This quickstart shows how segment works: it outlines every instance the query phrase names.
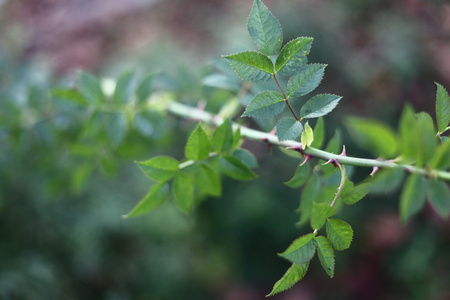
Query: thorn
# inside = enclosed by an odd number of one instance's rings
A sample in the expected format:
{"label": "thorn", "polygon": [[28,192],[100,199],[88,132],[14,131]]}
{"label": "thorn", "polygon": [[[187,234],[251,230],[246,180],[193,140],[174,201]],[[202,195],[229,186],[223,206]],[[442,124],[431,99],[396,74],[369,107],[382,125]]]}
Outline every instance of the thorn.
{"label": "thorn", "polygon": [[310,155],[306,154],[305,157],[304,161],[299,165],[302,166],[312,158],[314,158]]}
{"label": "thorn", "polygon": [[328,161],[321,165],[326,165],[332,163],[335,168],[340,166],[340,163],[336,160],[338,159],[329,159]]}
{"label": "thorn", "polygon": [[374,166],[371,173],[370,172],[370,176],[374,176],[378,171],[380,168],[378,166]]}
{"label": "thorn", "polygon": [[343,156],[347,156],[346,151],[345,145],[343,145],[343,149],[341,154],[339,155]]}
{"label": "thorn", "polygon": [[293,150],[301,153],[303,157],[304,155],[305,157],[305,155],[302,148],[297,146],[292,146],[294,147],[286,147],[287,150]]}
{"label": "thorn", "polygon": [[262,141],[268,144],[268,149],[270,154],[272,154],[273,145],[270,143],[269,142],[268,138],[263,138]]}

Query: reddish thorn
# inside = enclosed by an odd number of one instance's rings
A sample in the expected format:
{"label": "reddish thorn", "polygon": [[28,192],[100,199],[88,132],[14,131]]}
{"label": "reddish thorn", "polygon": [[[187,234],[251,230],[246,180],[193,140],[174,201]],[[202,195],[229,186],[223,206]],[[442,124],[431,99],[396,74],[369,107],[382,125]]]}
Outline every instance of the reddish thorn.
{"label": "reddish thorn", "polygon": [[270,132],[270,134],[275,135],[276,131],[276,128],[273,128]]}
{"label": "reddish thorn", "polygon": [[302,166],[308,161],[312,158],[314,158],[310,155],[306,154],[305,157],[304,161],[299,165]]}
{"label": "reddish thorn", "polygon": [[341,154],[339,155],[343,156],[347,156],[346,151],[345,145],[343,145],[343,149]]}
{"label": "reddish thorn", "polygon": [[371,171],[370,176],[373,176],[377,173],[380,168],[378,166],[374,166],[372,172]]}
{"label": "reddish thorn", "polygon": [[340,163],[335,159],[329,159],[328,161],[321,165],[326,165],[332,163],[335,168],[340,166]]}
{"label": "reddish thorn", "polygon": [[261,140],[268,144],[268,147],[269,153],[272,153],[273,145],[269,143],[269,142],[268,138],[264,138]]}
{"label": "reddish thorn", "polygon": [[292,146],[294,147],[286,147],[287,150],[293,150],[301,153],[303,157],[304,155],[305,157],[305,155],[302,148],[297,146]]}

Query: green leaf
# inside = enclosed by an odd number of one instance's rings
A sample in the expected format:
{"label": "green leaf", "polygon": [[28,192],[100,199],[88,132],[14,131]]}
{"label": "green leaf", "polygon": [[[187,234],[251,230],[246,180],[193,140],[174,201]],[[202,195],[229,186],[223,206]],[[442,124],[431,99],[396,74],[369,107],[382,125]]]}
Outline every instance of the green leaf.
{"label": "green leaf", "polygon": [[239,126],[233,133],[233,137],[232,148],[239,148],[242,143],[243,139],[241,134],[241,130]]}
{"label": "green leaf", "polygon": [[325,115],[332,111],[337,105],[341,97],[336,95],[325,94],[321,94],[315,96],[308,101],[301,109],[300,114],[302,118],[317,118]]}
{"label": "green leaf", "polygon": [[198,124],[194,131],[190,135],[185,148],[185,154],[188,160],[202,160],[208,158],[209,154],[211,151],[211,144],[209,138],[207,134],[201,125],[202,124]]}
{"label": "green leaf", "polygon": [[442,218],[447,218],[450,213],[450,191],[448,186],[446,182],[435,180],[428,180],[428,197],[432,205]]}
{"label": "green leaf", "polygon": [[100,82],[97,77],[89,73],[84,72],[80,72],[78,80],[78,87],[81,93],[88,102],[94,104],[100,104],[104,102],[104,94],[101,88]]}
{"label": "green leaf", "polygon": [[443,86],[438,83],[434,83],[437,85],[436,104],[436,114],[438,129],[439,133],[440,133],[444,132],[449,125],[450,121],[450,97],[448,93]]}
{"label": "green leaf", "polygon": [[417,161],[416,166],[420,167],[424,166],[432,160],[435,154],[437,146],[438,140],[436,136],[435,130],[432,118],[429,114],[423,112],[417,114],[417,126],[416,137],[417,141],[416,145]]}
{"label": "green leaf", "polygon": [[309,234],[305,235],[298,238],[294,241],[291,244],[283,253],[277,254],[280,256],[294,263],[302,264],[307,263],[311,260],[314,255],[316,250],[314,240],[314,233]]}
{"label": "green leaf", "polygon": [[450,167],[450,139],[443,141],[443,143],[439,146],[434,155],[430,163],[430,168],[435,169],[445,170]]}
{"label": "green leaf", "polygon": [[129,103],[131,100],[135,92],[137,83],[134,71],[130,71],[125,73],[118,78],[113,96],[113,98],[114,102],[119,103]]}
{"label": "green leaf", "polygon": [[303,96],[309,93],[315,89],[320,83],[323,77],[326,64],[309,64],[302,67],[288,80],[287,87],[287,91],[288,97],[296,97]]}
{"label": "green leaf", "polygon": [[311,147],[318,148],[322,147],[324,141],[325,135],[324,122],[322,117],[319,117],[314,128],[314,140],[312,144],[311,143]]}
{"label": "green leaf", "polygon": [[260,118],[267,118],[275,116],[282,112],[285,107],[284,96],[274,91],[265,91],[258,94],[252,99],[242,116]]}
{"label": "green leaf", "polygon": [[75,89],[58,88],[52,90],[52,96],[70,102],[84,106],[86,106],[88,103],[84,96],[77,90]]}
{"label": "green leaf", "polygon": [[220,178],[217,172],[206,164],[201,163],[196,170],[195,179],[196,177],[196,182],[200,189],[205,192],[211,195],[216,196],[221,196],[222,186]]}
{"label": "green leaf", "polygon": [[153,123],[155,122],[154,117],[154,112],[150,111],[141,111],[143,112],[135,113],[133,121],[134,121],[134,125],[137,131],[138,131],[143,135],[147,137],[151,137],[155,132],[155,129]]}
{"label": "green leaf", "polygon": [[401,186],[405,176],[405,172],[401,169],[397,168],[395,169],[382,169],[375,173],[371,181],[370,180],[371,186],[371,192],[378,193],[384,193],[384,194],[392,192]]}
{"label": "green leaf", "polygon": [[239,77],[243,80],[259,83],[265,82],[269,80],[272,76],[273,72],[273,64],[268,57],[256,52],[252,51],[247,51],[234,54],[224,56],[228,61]]}
{"label": "green leaf", "polygon": [[391,158],[395,156],[397,152],[397,140],[395,135],[391,128],[379,122],[355,117],[351,117],[346,119],[346,124],[355,141],[361,146],[368,150],[377,157],[380,156],[386,158]]}
{"label": "green leaf", "polygon": [[106,113],[102,116],[104,116],[106,124],[106,132],[109,139],[113,147],[117,147],[122,141],[128,129],[128,124],[125,115],[122,113]]}
{"label": "green leaf", "polygon": [[126,218],[132,217],[153,211],[155,209],[163,203],[168,196],[170,191],[168,182],[161,182],[152,186],[149,192],[131,211],[131,212],[124,216]]}
{"label": "green leaf", "polygon": [[326,147],[325,150],[326,152],[335,153],[340,153],[340,152],[342,148],[342,144],[341,131],[338,129],[337,129],[332,139],[328,142]]}
{"label": "green leaf", "polygon": [[284,291],[290,288],[304,277],[308,269],[309,264],[296,264],[294,263],[287,271],[282,277],[279,281],[276,282],[271,292],[268,296],[272,296],[276,294]]}
{"label": "green leaf", "polygon": [[348,249],[350,245],[353,237],[353,231],[350,225],[342,220],[336,219],[328,219],[327,221],[326,228],[328,239],[334,249],[339,250],[343,250]]}
{"label": "green leaf", "polygon": [[311,145],[314,140],[314,136],[312,128],[309,125],[306,121],[304,129],[301,135],[301,141],[303,148],[305,148]]}
{"label": "green leaf", "polygon": [[157,76],[157,73],[148,73],[144,78],[139,84],[137,88],[136,93],[138,103],[143,103],[148,100],[149,96],[150,96],[154,89],[155,84],[155,80]]}
{"label": "green leaf", "polygon": [[303,164],[305,165],[300,165],[298,166],[294,175],[289,181],[284,183],[286,185],[292,188],[297,188],[303,185],[309,177],[310,173],[310,168],[309,164]]}
{"label": "green leaf", "polygon": [[400,198],[400,218],[401,222],[405,222],[408,220],[422,208],[426,201],[426,196],[427,190],[426,183],[425,179],[421,176],[417,174],[412,174],[407,179],[402,191]]}
{"label": "green leaf", "polygon": [[313,203],[320,195],[321,189],[320,178],[317,174],[313,172],[312,175],[303,189],[301,194],[300,203],[298,211],[300,212],[300,216],[299,225],[303,225],[310,219]]}
{"label": "green leaf", "polygon": [[316,242],[319,259],[323,268],[330,277],[334,277],[335,262],[335,258],[333,249],[330,244],[327,238],[322,236],[317,236],[319,237],[315,237],[315,242]]}
{"label": "green leaf", "polygon": [[245,164],[250,169],[258,167],[258,163],[255,157],[252,153],[245,149],[234,149],[231,154]]}
{"label": "green leaf", "polygon": [[345,204],[350,205],[354,204],[359,201],[363,198],[369,193],[371,188],[371,184],[369,183],[364,183],[359,185],[358,185],[353,189],[349,192],[342,195],[342,199]]}
{"label": "green leaf", "polygon": [[292,117],[285,117],[281,119],[277,122],[276,129],[276,133],[278,137],[279,141],[289,140],[293,140],[300,136],[302,132],[303,128],[302,124],[294,118]]}
{"label": "green leaf", "polygon": [[268,56],[277,54],[281,47],[283,40],[283,38],[281,26],[278,21],[260,0],[255,0],[253,4],[252,10],[249,16],[247,23],[248,30],[258,50],[262,53]]}
{"label": "green leaf", "polygon": [[224,155],[224,156],[219,157],[219,163],[223,172],[224,173],[228,176],[235,179],[240,180],[250,180],[256,178],[256,175],[242,162],[237,158],[236,157]]}
{"label": "green leaf", "polygon": [[174,181],[173,187],[173,191],[176,203],[181,210],[188,214],[191,212],[194,205],[194,185],[193,181],[191,177],[188,173],[184,172],[179,172]]}
{"label": "green leaf", "polygon": [[402,160],[408,163],[416,162],[417,154],[416,150],[417,146],[417,119],[415,115],[414,111],[410,105],[407,105],[404,109],[400,118],[399,127],[400,142],[399,144],[401,152],[400,151]]}
{"label": "green leaf", "polygon": [[283,76],[290,76],[294,73],[303,65],[307,62],[306,54],[307,56],[310,51],[312,43],[313,38],[307,37],[300,37],[289,42],[284,46],[276,60],[275,67],[275,71],[279,74]]}
{"label": "green leaf", "polygon": [[146,161],[140,162],[136,162],[146,175],[152,179],[158,181],[166,181],[172,178],[177,174],[179,167],[179,162],[175,159],[171,157],[165,156],[156,156]]}
{"label": "green leaf", "polygon": [[328,218],[332,216],[336,213],[335,208],[330,206],[329,204],[323,203],[319,203],[313,202],[311,217],[311,225],[312,229],[317,230],[319,230],[325,223]]}
{"label": "green leaf", "polygon": [[232,147],[234,142],[234,138],[233,134],[232,123],[231,121],[228,117],[221,125],[217,127],[213,134],[212,141],[213,150],[219,153],[228,153]]}

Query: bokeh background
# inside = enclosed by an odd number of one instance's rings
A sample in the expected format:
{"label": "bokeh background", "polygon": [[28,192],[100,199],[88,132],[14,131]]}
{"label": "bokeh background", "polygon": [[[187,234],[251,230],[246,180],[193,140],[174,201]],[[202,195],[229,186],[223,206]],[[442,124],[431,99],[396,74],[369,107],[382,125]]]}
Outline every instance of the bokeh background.
{"label": "bokeh background", "polygon": [[[180,100],[195,105],[201,100],[212,101],[226,100],[229,94],[204,86],[202,79],[217,70],[212,66],[222,55],[253,47],[246,29],[246,21],[252,5],[251,0],[127,0],[0,0],[0,299],[98,299],[113,300],[146,299],[196,299],[245,300],[262,299],[290,265],[275,255],[283,251],[291,241],[309,229],[295,227],[300,190],[292,190],[283,185],[293,173],[298,161],[275,150],[271,155],[264,144],[245,143],[259,158],[258,180],[247,183],[224,180],[224,197],[208,199],[190,216],[185,216],[169,201],[153,213],[124,221],[121,216],[129,211],[148,190],[149,182],[132,162],[165,153],[181,159],[188,131],[194,124],[169,116],[152,116],[153,123],[145,130],[129,130],[119,147],[111,147],[101,130],[87,137],[84,133],[88,120],[82,111],[57,103],[49,92],[51,86],[73,82],[80,68],[113,79],[125,71],[160,72],[162,87],[175,93]],[[311,36],[315,38],[309,61],[329,64],[320,91],[343,95],[338,109],[325,119],[329,139],[337,126],[342,129],[347,152],[352,155],[367,155],[348,137],[343,120],[344,116],[357,115],[381,120],[395,128],[402,108],[410,102],[416,110],[434,114],[435,81],[450,88],[450,3],[446,1],[404,0],[393,1],[321,0],[265,0],[266,4],[280,21],[287,41],[298,36]],[[374,195],[340,213],[356,230],[351,249],[337,254],[335,279],[329,279],[315,259],[305,279],[287,292],[273,298],[282,300],[349,299],[450,299],[450,222],[439,218],[429,205],[408,225],[399,224],[397,215],[398,191]],[[367,175],[366,171],[355,171],[355,182]]]}

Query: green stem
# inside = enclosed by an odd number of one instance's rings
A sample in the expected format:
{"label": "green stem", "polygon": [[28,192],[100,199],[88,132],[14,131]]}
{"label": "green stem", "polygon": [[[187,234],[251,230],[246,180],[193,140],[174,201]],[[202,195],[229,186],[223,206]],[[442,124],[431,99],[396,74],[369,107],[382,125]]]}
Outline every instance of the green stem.
{"label": "green stem", "polygon": [[341,174],[341,179],[340,184],[335,195],[335,197],[330,205],[332,207],[334,206],[337,200],[343,189],[345,183],[346,177],[346,171],[344,166],[338,162],[335,164],[339,167]]}
{"label": "green stem", "polygon": [[300,120],[296,114],[293,108],[288,100],[288,98],[285,93],[280,84],[277,78],[275,73],[274,72],[273,77],[276,83],[284,98],[286,104],[290,110],[294,117],[297,121],[301,121]]}
{"label": "green stem", "polygon": [[[303,153],[326,161],[332,159],[344,165],[348,165],[374,168],[372,167],[388,168],[392,169],[399,168],[409,173],[418,174],[438,179],[446,180],[450,181],[450,172],[444,171],[423,169],[412,165],[399,164],[395,162],[375,159],[370,159],[345,156],[335,154],[311,147],[307,147],[303,150]],[[204,122],[218,126],[223,123],[223,119],[211,113],[201,110],[173,101],[167,103],[167,110],[171,113],[182,117]],[[297,149],[303,149],[301,143],[290,140],[280,142],[275,134],[267,133],[252,129],[233,123],[233,130],[240,128],[242,135],[248,139],[265,141],[271,144],[286,148]]]}

